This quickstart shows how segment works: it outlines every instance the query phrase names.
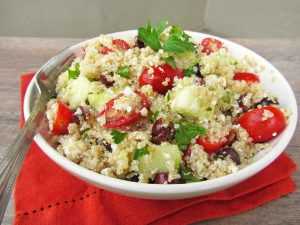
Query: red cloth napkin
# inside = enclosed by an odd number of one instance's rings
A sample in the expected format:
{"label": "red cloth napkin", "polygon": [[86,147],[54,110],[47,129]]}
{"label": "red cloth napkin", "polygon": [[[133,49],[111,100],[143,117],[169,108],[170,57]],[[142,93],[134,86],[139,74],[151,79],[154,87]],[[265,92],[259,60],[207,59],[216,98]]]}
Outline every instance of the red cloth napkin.
{"label": "red cloth napkin", "polygon": [[[160,225],[169,224],[176,225],[189,224],[194,222],[237,214],[257,207],[263,204],[281,197],[295,191],[295,184],[289,176],[295,171],[296,167],[295,163],[284,153],[269,166],[258,174],[251,178],[233,187],[221,192],[191,199],[167,201],[165,200],[146,200],[127,197],[99,189],[88,184],[74,177],[60,168],[45,155],[38,147],[35,143],[32,143],[17,181],[14,194],[15,200],[16,215],[14,222],[15,225],[112,225],[116,224],[129,225],[134,225],[155,224]],[[32,73],[21,76],[21,99],[23,102],[23,97],[27,86],[32,77]]]}

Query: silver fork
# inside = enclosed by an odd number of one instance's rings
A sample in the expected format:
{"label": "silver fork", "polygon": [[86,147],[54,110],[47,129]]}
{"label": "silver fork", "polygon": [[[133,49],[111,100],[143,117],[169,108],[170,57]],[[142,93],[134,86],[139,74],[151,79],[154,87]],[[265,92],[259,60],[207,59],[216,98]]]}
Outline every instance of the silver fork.
{"label": "silver fork", "polygon": [[38,71],[33,79],[35,79],[35,86],[37,94],[35,100],[32,104],[32,108],[31,113],[24,126],[18,133],[13,143],[8,148],[5,155],[0,162],[0,223],[1,225],[11,194],[16,178],[20,169],[28,148],[31,143],[34,136],[39,130],[45,113],[47,101],[53,96],[55,95],[55,87],[57,78],[59,74],[67,69],[75,57],[73,53],[63,60],[63,56],[68,52],[67,49],[60,53],[58,56],[54,57]]}

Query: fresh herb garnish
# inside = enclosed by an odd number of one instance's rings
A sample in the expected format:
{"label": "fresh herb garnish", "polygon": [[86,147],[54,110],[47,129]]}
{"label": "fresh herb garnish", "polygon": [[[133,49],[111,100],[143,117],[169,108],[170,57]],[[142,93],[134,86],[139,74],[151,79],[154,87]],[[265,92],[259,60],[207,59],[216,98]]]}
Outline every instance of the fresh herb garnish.
{"label": "fresh herb garnish", "polygon": [[175,140],[177,144],[181,150],[185,150],[190,143],[192,139],[198,135],[205,135],[206,131],[206,129],[205,128],[191,122],[187,122],[179,124],[179,128],[177,130],[176,128]]}
{"label": "fresh herb garnish", "polygon": [[121,66],[123,67],[119,67],[117,71],[117,75],[118,74],[122,77],[126,78],[130,78],[130,71],[129,66]]}
{"label": "fresh herb garnish", "polygon": [[164,50],[168,52],[181,53],[190,51],[194,51],[195,48],[193,43],[188,40],[184,40],[184,39],[180,37],[175,35],[171,35],[164,44],[163,47]]}
{"label": "fresh herb garnish", "polygon": [[181,27],[177,26],[172,26],[170,33],[171,36],[175,36],[185,41],[189,41],[190,37],[190,36],[185,33],[182,29]]}
{"label": "fresh herb garnish", "polygon": [[195,50],[195,46],[194,45],[190,40],[190,36],[185,33],[179,26],[172,26],[172,29],[171,29],[169,38],[166,41],[163,46],[163,49],[168,52],[181,53]]}
{"label": "fresh herb garnish", "polygon": [[162,21],[156,26],[152,26],[150,22],[144,27],[140,27],[138,30],[138,39],[142,41],[151,48],[156,51],[157,51],[162,48],[163,49],[167,52],[180,53],[186,52],[188,51],[192,51],[196,50],[194,45],[190,40],[190,36],[185,33],[179,26],[172,26],[170,33],[170,35],[167,40],[163,43],[161,43],[160,38],[160,34],[164,31],[168,24],[166,21]]}
{"label": "fresh herb garnish", "polygon": [[118,144],[122,142],[127,135],[127,133],[123,133],[116,130],[113,130],[111,133],[113,139],[116,144]]}
{"label": "fresh herb garnish", "polygon": [[68,71],[68,75],[69,79],[75,79],[79,76],[80,72],[80,67],[79,63],[76,63],[75,66],[74,70],[73,70],[69,68]]}
{"label": "fresh herb garnish", "polygon": [[175,60],[173,56],[170,56],[162,59],[168,64],[174,68],[176,68],[176,64]]}
{"label": "fresh herb garnish", "polygon": [[149,152],[147,148],[147,146],[146,146],[142,148],[140,148],[135,150],[134,154],[133,159],[136,160],[140,159],[143,155],[149,154]]}
{"label": "fresh herb garnish", "polygon": [[159,111],[157,111],[153,113],[150,113],[148,118],[151,123],[154,123],[156,120],[159,114]]}
{"label": "fresh herb garnish", "polygon": [[162,21],[157,25],[159,26],[152,26],[150,22],[144,27],[140,27],[138,30],[138,39],[142,41],[151,48],[156,51],[158,51],[161,47],[160,39],[160,35],[166,27],[168,23],[166,22],[168,21]]}
{"label": "fresh herb garnish", "polygon": [[195,182],[201,181],[201,180],[193,175],[191,170],[185,167],[182,167],[180,173],[181,173],[181,177],[186,183]]}
{"label": "fresh herb garnish", "polygon": [[171,98],[170,93],[171,92],[167,92],[166,97],[167,101],[169,102]]}
{"label": "fresh herb garnish", "polygon": [[163,20],[161,21],[160,21],[156,28],[156,29],[158,33],[159,34],[160,34],[164,31],[168,24],[168,21],[164,20]]}
{"label": "fresh herb garnish", "polygon": [[197,77],[202,78],[204,77],[202,76],[199,63],[195,63],[197,64],[194,64],[189,67],[182,72],[184,72],[184,76],[188,77],[192,77],[190,76],[194,75]]}
{"label": "fresh herb garnish", "polygon": [[184,76],[189,77],[191,77],[192,74],[195,74],[194,67],[194,65],[190,66],[189,68],[185,69],[184,70]]}

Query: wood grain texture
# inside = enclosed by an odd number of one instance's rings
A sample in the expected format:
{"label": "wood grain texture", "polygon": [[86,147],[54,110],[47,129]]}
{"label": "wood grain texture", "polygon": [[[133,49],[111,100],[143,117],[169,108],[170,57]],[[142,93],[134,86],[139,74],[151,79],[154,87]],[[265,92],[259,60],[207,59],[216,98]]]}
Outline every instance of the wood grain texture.
{"label": "wood grain texture", "polygon": [[[18,128],[19,106],[19,76],[24,72],[37,69],[51,57],[65,47],[80,41],[80,39],[51,39],[29,38],[14,38],[0,37],[0,103],[0,141],[0,158],[2,157],[8,144],[12,141],[15,133]],[[300,89],[300,39],[232,39],[236,42],[248,47],[263,56],[277,67],[283,73],[290,83],[294,90],[298,101],[298,110],[299,112]],[[245,225],[249,224],[280,225],[295,225],[300,223],[300,189],[295,192],[276,201],[269,203],[251,211],[236,216],[203,222],[201,224],[208,225],[212,225],[216,224],[221,225]],[[298,125],[295,135],[289,145],[287,151],[292,158],[300,165],[300,130]],[[11,204],[3,224],[7,225],[11,224],[13,213],[13,208]],[[298,186],[300,186],[300,173],[297,171],[293,176]]]}

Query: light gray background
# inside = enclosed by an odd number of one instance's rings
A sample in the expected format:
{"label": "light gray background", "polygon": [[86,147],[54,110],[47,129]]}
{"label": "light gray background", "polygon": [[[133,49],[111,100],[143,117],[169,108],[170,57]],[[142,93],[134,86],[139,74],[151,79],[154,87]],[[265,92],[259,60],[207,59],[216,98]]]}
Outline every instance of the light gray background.
{"label": "light gray background", "polygon": [[0,36],[23,36],[46,37],[79,37],[86,38],[98,35],[98,34],[135,28],[149,20],[156,21],[160,19],[168,19],[170,22],[180,24],[186,29],[198,31],[203,30],[229,37],[264,37],[268,38],[273,37],[300,37],[300,0],[294,0],[178,0],[62,0],[0,0]]}
{"label": "light gray background", "polygon": [[[149,20],[155,21],[166,19],[173,23],[180,24],[186,29],[198,31],[202,30],[228,37],[248,38],[261,38],[272,39],[283,38],[287,40],[278,43],[298,43],[293,41],[300,37],[300,0],[159,0],[59,0],[0,0],[0,36],[60,37],[75,37],[86,38],[96,36],[101,33],[105,33],[135,28]],[[256,49],[268,56],[281,69],[286,70],[288,74],[296,73],[294,69],[299,67],[297,55],[297,51],[290,53],[286,50],[285,55],[279,55],[280,50],[270,50],[262,44],[257,44]],[[58,49],[53,47],[46,53],[40,53],[35,49],[31,51],[23,45],[18,45],[20,52],[15,54],[16,60],[7,60],[2,63],[15,72],[7,71],[16,74],[26,69],[27,64],[23,64],[17,59],[25,54],[33,56],[36,68]],[[1,110],[0,118],[9,118],[10,122],[6,120],[1,120],[0,129],[7,131],[8,136],[0,140],[1,150],[5,149],[12,139],[9,135],[14,133],[17,129],[18,117],[18,112],[13,113],[7,107],[12,108],[16,105],[11,96],[6,99],[5,109]],[[270,203],[274,205],[265,206],[262,210],[253,212],[230,218],[225,221],[238,222],[242,216],[247,222],[247,215],[251,220],[251,215],[263,216],[265,212],[271,213],[275,219],[271,220],[269,224],[275,224],[276,216],[282,216],[276,214],[276,207],[287,205],[288,199],[280,203]],[[12,210],[3,222],[10,225]],[[6,93],[6,84],[0,88]],[[16,84],[14,92],[18,93],[18,87]],[[290,52],[293,45],[288,44]],[[215,220],[210,222],[206,224],[215,224]],[[277,46],[273,43],[265,46]],[[24,40],[23,44],[29,43]],[[11,46],[12,50],[16,46]],[[13,67],[11,63],[16,63]]]}

